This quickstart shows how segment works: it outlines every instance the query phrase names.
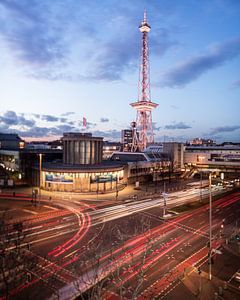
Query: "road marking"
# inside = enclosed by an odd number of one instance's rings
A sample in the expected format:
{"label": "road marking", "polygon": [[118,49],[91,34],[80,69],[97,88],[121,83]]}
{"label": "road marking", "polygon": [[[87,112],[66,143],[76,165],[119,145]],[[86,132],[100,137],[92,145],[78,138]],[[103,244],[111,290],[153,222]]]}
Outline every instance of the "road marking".
{"label": "road marking", "polygon": [[57,210],[58,211],[60,209],[46,205],[43,206],[46,208],[48,208],[53,210]]}
{"label": "road marking", "polygon": [[37,212],[36,212],[26,209],[22,209],[22,211],[36,215],[37,214],[39,213]]}

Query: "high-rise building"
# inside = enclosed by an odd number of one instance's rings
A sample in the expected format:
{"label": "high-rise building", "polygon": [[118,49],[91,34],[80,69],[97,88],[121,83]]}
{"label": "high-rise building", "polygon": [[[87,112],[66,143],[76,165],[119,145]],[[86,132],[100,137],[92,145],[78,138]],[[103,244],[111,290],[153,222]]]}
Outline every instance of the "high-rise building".
{"label": "high-rise building", "polygon": [[122,129],[121,136],[121,140],[123,147],[123,151],[131,151],[132,147],[133,139],[133,130],[131,129],[124,129],[123,131]]}

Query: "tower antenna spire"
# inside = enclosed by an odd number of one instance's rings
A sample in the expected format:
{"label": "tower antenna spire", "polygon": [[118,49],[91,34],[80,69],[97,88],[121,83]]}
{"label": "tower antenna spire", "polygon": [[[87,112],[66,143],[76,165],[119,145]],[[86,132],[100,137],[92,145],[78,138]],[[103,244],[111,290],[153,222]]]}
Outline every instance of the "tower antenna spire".
{"label": "tower antenna spire", "polygon": [[147,23],[147,12],[145,8],[144,13],[144,21],[142,22]]}
{"label": "tower antenna spire", "polygon": [[142,45],[141,58],[139,82],[139,92],[138,101],[130,104],[130,105],[137,110],[136,123],[136,127],[138,134],[133,135],[132,151],[143,151],[147,147],[148,143],[153,143],[154,141],[153,131],[152,124],[152,116],[151,111],[159,105],[151,101],[150,85],[149,64],[149,58],[148,35],[149,31],[150,33],[151,28],[147,21],[147,14],[145,9],[143,20],[140,25],[139,29],[142,34]]}

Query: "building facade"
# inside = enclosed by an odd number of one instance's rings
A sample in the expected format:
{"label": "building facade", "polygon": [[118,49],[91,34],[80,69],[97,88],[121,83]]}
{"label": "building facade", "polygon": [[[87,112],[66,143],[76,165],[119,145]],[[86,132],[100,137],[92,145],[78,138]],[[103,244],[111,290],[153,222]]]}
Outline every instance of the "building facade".
{"label": "building facade", "polygon": [[16,134],[10,134],[0,133],[0,149],[4,150],[14,150],[23,149],[25,146],[25,142]]}
{"label": "building facade", "polygon": [[103,138],[101,137],[93,137],[91,133],[64,133],[62,140],[63,146],[63,163],[65,164],[74,165],[78,164],[79,165],[91,165],[98,164],[102,162]]}
{"label": "building facade", "polygon": [[185,164],[197,166],[207,168],[216,168],[234,170],[238,171],[240,168],[240,146],[233,146],[225,145],[223,146],[217,145],[215,146],[186,146],[184,153],[184,160]]}
{"label": "building facade", "polygon": [[184,166],[184,146],[182,143],[174,142],[164,142],[163,145],[163,149],[162,151],[167,154],[172,165],[172,171],[177,171],[181,170]]}
{"label": "building facade", "polygon": [[44,157],[40,175],[38,167],[36,170],[37,185],[41,184],[41,188],[51,191],[69,192],[92,193],[110,192],[122,189],[125,186],[124,165],[120,163],[102,161],[103,155],[103,137],[95,137],[90,133],[64,133],[62,140],[63,150],[63,158],[62,162],[50,163],[44,163]]}
{"label": "building facade", "polygon": [[97,165],[89,165],[84,167],[76,165],[50,164],[45,164],[42,169],[41,176],[41,188],[51,191],[69,192],[90,193],[95,192],[93,193],[109,192],[118,190],[122,189],[125,185],[124,166],[117,164],[102,163]]}
{"label": "building facade", "polygon": [[123,147],[123,151],[130,151],[132,150],[133,140],[133,133],[134,135],[133,129],[125,129],[121,131],[121,140]]}

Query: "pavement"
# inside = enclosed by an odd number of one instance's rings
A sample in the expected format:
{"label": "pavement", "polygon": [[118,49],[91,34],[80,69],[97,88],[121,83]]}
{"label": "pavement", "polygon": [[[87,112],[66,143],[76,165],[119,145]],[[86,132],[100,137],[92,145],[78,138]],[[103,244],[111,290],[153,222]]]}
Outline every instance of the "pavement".
{"label": "pavement", "polygon": [[191,267],[185,274],[184,278],[180,281],[166,294],[160,299],[173,300],[177,299],[186,300],[184,299],[192,300],[196,299],[203,300],[240,300],[240,283],[235,282],[233,276],[235,272],[233,270],[233,266],[235,267],[235,271],[239,270],[240,266],[240,252],[236,246],[234,241],[231,243],[223,246],[222,250],[223,254],[219,256],[214,258],[215,262],[212,266],[212,279],[209,281],[208,265],[207,261],[199,267]]}
{"label": "pavement", "polygon": [[[193,296],[192,299],[209,300],[215,299],[236,300],[240,299],[240,291],[234,290],[231,285],[225,282],[226,281],[221,280],[214,276],[212,278],[210,282],[207,272],[202,271],[200,275],[196,269],[193,270],[191,274],[187,275],[182,281],[183,284],[189,291]],[[176,295],[176,290],[175,293]]]}
{"label": "pavement", "polygon": [[[146,182],[148,183],[142,183],[139,188],[135,188],[134,184],[128,185],[123,189],[119,190],[117,195],[116,191],[112,192],[100,193],[86,193],[64,192],[54,192],[43,190],[41,190],[41,195],[47,197],[52,197],[52,199],[61,197],[84,200],[85,199],[89,201],[104,201],[108,200],[123,201],[132,197],[139,199],[146,198],[153,195],[158,196],[163,192],[163,182],[152,183]],[[186,187],[187,184],[193,182],[193,180],[186,180],[178,181],[173,180],[165,182],[165,192],[171,192],[181,190]],[[11,188],[5,188],[0,191],[3,193],[19,193],[31,195],[33,188],[31,187],[15,187]],[[39,187],[34,187],[37,189]]]}

